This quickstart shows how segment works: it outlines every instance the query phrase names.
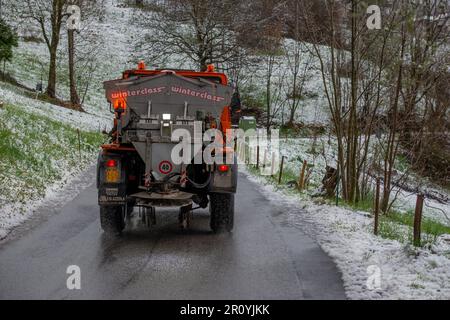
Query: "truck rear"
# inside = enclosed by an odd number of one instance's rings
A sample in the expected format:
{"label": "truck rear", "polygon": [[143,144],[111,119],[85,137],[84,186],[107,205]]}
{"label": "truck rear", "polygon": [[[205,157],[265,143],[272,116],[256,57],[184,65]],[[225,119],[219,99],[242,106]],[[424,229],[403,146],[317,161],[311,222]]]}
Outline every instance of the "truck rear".
{"label": "truck rear", "polygon": [[111,111],[114,115],[114,127],[110,134],[111,142],[102,146],[98,161],[97,182],[101,224],[104,232],[117,234],[122,232],[135,208],[139,210],[139,216],[143,223],[150,227],[156,224],[156,207],[179,207],[179,225],[188,229],[194,209],[210,208],[210,227],[215,232],[232,231],[234,223],[234,194],[236,193],[238,169],[233,148],[228,142],[231,128],[231,103],[233,92],[224,74],[215,72],[211,66],[207,72],[198,72],[179,70],[146,70],[142,62],[137,69],[125,71],[121,79],[105,82],[104,86]]}

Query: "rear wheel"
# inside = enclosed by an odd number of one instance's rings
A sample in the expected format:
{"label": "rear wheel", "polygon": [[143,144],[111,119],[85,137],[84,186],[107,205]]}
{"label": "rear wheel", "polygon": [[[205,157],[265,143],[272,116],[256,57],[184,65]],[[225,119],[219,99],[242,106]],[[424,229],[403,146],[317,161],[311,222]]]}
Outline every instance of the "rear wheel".
{"label": "rear wheel", "polygon": [[109,234],[118,235],[124,230],[125,226],[125,214],[123,206],[100,206],[100,218],[101,226],[105,233]]}
{"label": "rear wheel", "polygon": [[211,215],[210,226],[214,233],[219,233],[225,231],[232,232],[234,225],[234,194],[210,194],[210,211]]}

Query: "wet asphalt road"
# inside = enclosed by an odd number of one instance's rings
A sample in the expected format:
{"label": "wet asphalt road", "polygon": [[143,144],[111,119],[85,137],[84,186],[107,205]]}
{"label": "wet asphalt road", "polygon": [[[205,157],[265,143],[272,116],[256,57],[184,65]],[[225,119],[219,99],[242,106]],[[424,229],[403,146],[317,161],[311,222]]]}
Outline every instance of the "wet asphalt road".
{"label": "wet asphalt road", "polygon": [[[72,201],[49,216],[0,245],[0,299],[215,299],[233,300],[242,299],[345,299],[341,276],[333,262],[314,242],[299,230],[281,223],[279,217],[281,208],[274,207],[272,203],[261,195],[254,184],[241,175],[239,179],[239,189],[236,199],[235,231],[231,234],[214,235],[210,232],[208,211],[196,211],[190,231],[181,231],[178,226],[178,213],[176,209],[163,212],[159,210],[157,215],[158,225],[150,232],[139,224],[136,218],[121,238],[109,238],[102,234],[99,223],[95,184],[90,186]],[[81,290],[68,291],[66,284],[67,277],[66,270],[69,265],[78,265],[81,269]]]}

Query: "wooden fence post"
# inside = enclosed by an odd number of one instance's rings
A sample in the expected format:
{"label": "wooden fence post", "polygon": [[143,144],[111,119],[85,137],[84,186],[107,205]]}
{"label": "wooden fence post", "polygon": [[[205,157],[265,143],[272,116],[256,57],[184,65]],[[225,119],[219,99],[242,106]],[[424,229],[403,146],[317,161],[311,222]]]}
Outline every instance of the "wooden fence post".
{"label": "wooden fence post", "polygon": [[378,178],[376,180],[376,186],[375,199],[374,217],[375,215],[374,224],[374,234],[377,235],[378,235],[379,229],[379,208],[380,188],[381,180],[382,179]]}
{"label": "wooden fence post", "polygon": [[414,220],[414,246],[419,247],[421,244],[421,230],[422,216],[424,200],[424,195],[420,193],[417,197]]}
{"label": "wooden fence post", "polygon": [[282,179],[283,171],[285,156],[282,156],[280,167],[279,177],[278,184],[281,184]]}
{"label": "wooden fence post", "polygon": [[298,183],[298,186],[300,191],[303,190],[304,186],[304,181],[305,173],[307,165],[307,161],[305,160],[304,160],[301,171]]}
{"label": "wooden fence post", "polygon": [[78,146],[79,160],[81,163],[81,136],[80,131],[81,130],[77,129],[78,141]]}
{"label": "wooden fence post", "polygon": [[257,156],[256,169],[259,170],[260,164],[260,148],[258,143],[257,148]]}

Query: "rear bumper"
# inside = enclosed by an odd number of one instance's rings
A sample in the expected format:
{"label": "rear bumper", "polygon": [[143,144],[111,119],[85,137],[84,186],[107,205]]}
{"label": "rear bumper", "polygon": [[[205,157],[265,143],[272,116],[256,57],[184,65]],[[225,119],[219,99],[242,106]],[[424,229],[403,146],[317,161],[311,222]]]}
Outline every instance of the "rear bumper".
{"label": "rear bumper", "polygon": [[136,201],[136,206],[159,207],[182,207],[192,205],[193,201],[194,194],[181,191],[174,191],[166,193],[151,193],[143,191],[143,192],[138,193],[130,196]]}

